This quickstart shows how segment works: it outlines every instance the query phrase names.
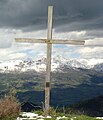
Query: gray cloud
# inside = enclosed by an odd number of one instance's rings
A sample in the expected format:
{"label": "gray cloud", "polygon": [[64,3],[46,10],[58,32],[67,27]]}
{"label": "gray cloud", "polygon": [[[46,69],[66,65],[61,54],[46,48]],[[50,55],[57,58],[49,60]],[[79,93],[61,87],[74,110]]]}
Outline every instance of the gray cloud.
{"label": "gray cloud", "polygon": [[42,29],[46,29],[47,25],[47,6],[49,5],[53,5],[54,7],[54,23],[53,27],[54,27],[56,32],[75,31],[88,30],[86,31],[98,30],[102,30],[103,28],[103,0],[1,0],[0,3],[0,27],[3,28],[10,28],[21,29],[24,31],[38,30]]}

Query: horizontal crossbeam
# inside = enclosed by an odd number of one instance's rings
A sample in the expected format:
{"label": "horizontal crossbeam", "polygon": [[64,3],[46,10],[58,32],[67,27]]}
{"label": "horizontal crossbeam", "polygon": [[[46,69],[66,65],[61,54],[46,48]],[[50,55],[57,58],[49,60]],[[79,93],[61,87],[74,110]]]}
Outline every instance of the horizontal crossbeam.
{"label": "horizontal crossbeam", "polygon": [[44,43],[47,42],[43,39],[39,39],[27,38],[15,38],[15,41],[18,42],[31,43]]}
{"label": "horizontal crossbeam", "polygon": [[15,38],[15,41],[18,42],[32,43],[44,43],[57,44],[65,44],[78,45],[84,45],[85,43],[85,41],[81,40],[56,40],[52,39],[54,40],[40,39],[26,38]]}
{"label": "horizontal crossbeam", "polygon": [[55,44],[66,44],[79,45],[84,45],[85,41],[81,40],[50,40],[50,43]]}

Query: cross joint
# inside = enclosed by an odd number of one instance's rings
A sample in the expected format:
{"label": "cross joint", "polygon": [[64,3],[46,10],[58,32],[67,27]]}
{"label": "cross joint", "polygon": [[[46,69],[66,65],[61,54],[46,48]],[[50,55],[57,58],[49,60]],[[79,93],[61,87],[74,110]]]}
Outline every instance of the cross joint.
{"label": "cross joint", "polygon": [[52,44],[52,41],[48,39],[47,40],[46,38],[45,43],[50,44]]}

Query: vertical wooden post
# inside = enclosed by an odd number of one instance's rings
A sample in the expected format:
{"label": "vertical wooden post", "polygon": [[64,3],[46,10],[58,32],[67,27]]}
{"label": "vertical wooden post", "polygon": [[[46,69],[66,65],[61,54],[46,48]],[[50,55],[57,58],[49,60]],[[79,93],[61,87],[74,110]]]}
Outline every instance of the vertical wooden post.
{"label": "vertical wooden post", "polygon": [[45,115],[48,115],[49,114],[50,104],[50,80],[51,66],[51,59],[52,45],[50,42],[50,41],[52,38],[52,18],[53,10],[53,6],[49,6],[48,9],[48,24],[47,39],[47,58],[46,73],[45,88]]}

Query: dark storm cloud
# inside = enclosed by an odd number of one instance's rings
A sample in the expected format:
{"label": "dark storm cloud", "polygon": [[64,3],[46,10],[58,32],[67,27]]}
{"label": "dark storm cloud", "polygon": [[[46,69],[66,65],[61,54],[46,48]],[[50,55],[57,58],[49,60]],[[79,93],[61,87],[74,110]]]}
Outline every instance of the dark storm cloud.
{"label": "dark storm cloud", "polygon": [[47,26],[47,6],[49,5],[53,5],[54,7],[54,27],[57,33],[58,32],[70,31],[93,30],[102,30],[103,28],[103,0],[1,0],[0,3],[0,27],[3,28],[10,28],[21,29],[24,31],[37,30],[41,29],[45,29]]}
{"label": "dark storm cloud", "polygon": [[40,26],[41,26],[46,23],[43,21],[46,19],[47,5],[48,7],[47,3],[49,3],[45,0],[43,1],[46,1],[46,3],[42,2],[42,0],[7,0],[9,1],[4,0],[4,3],[3,0],[0,3],[0,27],[10,27],[23,29],[24,28],[28,29],[27,28],[27,27],[32,26],[36,26],[36,30],[38,27],[40,30]]}

